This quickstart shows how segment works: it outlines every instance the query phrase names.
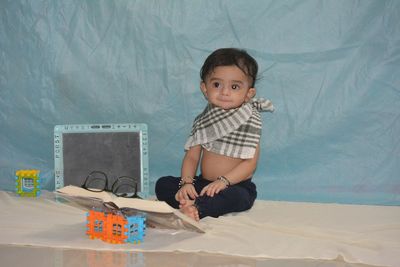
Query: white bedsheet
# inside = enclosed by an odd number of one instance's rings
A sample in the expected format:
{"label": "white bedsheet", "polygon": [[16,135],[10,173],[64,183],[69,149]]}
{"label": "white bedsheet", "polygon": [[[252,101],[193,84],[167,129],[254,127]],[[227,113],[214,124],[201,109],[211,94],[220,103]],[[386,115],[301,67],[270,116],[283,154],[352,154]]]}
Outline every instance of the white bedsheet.
{"label": "white bedsheet", "polygon": [[306,259],[320,259],[329,260],[341,257],[348,262],[384,266],[400,266],[400,207],[303,203],[265,201],[257,200],[251,211],[216,218],[204,218],[201,222],[207,227],[207,232],[202,234],[185,231],[148,229],[144,242],[138,245],[133,244],[113,245],[97,240],[91,240],[85,235],[86,223],[85,211],[65,204],[57,203],[52,193],[46,191],[40,198],[19,198],[12,193],[0,191],[0,244],[27,245],[53,247],[90,249],[102,250],[151,251],[167,252],[171,251],[220,253],[230,255],[253,257],[291,259],[295,258]]}

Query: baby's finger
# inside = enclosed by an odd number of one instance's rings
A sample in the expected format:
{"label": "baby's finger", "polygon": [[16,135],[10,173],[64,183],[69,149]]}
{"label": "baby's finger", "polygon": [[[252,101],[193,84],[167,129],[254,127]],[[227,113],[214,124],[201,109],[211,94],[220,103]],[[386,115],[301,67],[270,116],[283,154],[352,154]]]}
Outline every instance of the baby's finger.
{"label": "baby's finger", "polygon": [[207,187],[204,187],[200,193],[200,196],[203,196],[207,191],[209,187],[210,186],[205,186]]}
{"label": "baby's finger", "polygon": [[194,196],[197,197],[199,196],[195,188],[193,187]]}
{"label": "baby's finger", "polygon": [[183,197],[183,192],[181,191],[179,191],[178,194],[178,199],[181,200],[185,197]]}
{"label": "baby's finger", "polygon": [[220,185],[216,185],[213,192],[215,196],[217,194],[222,190],[223,190],[221,186]]}
{"label": "baby's finger", "polygon": [[215,189],[215,185],[211,186],[210,187],[207,191],[207,195],[211,197],[215,196],[214,195]]}
{"label": "baby's finger", "polygon": [[188,199],[188,198],[187,194],[185,190],[182,190],[181,195],[181,199]]}
{"label": "baby's finger", "polygon": [[193,189],[191,189],[188,193],[191,198],[193,199],[197,197],[196,194],[197,196],[197,192]]}
{"label": "baby's finger", "polygon": [[192,190],[194,198],[198,197],[198,194],[195,188],[192,189]]}

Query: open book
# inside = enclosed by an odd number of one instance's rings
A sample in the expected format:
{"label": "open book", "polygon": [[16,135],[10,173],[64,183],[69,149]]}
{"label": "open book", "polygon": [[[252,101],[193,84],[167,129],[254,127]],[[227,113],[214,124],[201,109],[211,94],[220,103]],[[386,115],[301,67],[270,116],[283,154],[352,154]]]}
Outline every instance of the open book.
{"label": "open book", "polygon": [[205,232],[200,223],[182,213],[178,210],[171,207],[165,202],[162,201],[146,200],[135,198],[127,198],[119,197],[109,192],[94,192],[72,185],[57,189],[57,195],[86,209],[90,209],[94,207],[102,207],[104,203],[112,204],[128,213],[137,211],[146,213],[146,219],[150,227],[173,229],[184,229],[203,233]]}

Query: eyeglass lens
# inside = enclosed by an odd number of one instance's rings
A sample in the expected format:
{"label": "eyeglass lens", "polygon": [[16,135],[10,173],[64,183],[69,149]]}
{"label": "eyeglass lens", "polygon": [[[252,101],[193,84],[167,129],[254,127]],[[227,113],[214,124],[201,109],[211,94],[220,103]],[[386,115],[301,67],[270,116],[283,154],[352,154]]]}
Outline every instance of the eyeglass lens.
{"label": "eyeglass lens", "polygon": [[131,177],[127,176],[121,176],[116,180],[112,186],[111,190],[115,195],[123,197],[131,197],[136,196],[137,190],[137,183],[135,179]]}
{"label": "eyeglass lens", "polygon": [[93,171],[95,172],[91,172],[87,177],[85,181],[84,187],[89,190],[92,191],[98,192],[106,190],[107,186],[107,179],[108,179],[105,173],[97,171]]}

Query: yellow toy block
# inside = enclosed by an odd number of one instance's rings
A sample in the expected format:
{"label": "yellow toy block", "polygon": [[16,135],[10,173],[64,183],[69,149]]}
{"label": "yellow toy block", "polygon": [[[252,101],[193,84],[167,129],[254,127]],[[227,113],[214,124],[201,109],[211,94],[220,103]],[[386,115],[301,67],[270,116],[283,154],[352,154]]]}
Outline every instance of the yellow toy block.
{"label": "yellow toy block", "polygon": [[27,197],[36,197],[40,195],[40,179],[39,175],[40,171],[32,169],[33,170],[17,170],[15,174],[16,186],[16,191],[17,195]]}

